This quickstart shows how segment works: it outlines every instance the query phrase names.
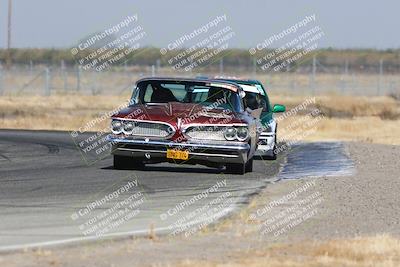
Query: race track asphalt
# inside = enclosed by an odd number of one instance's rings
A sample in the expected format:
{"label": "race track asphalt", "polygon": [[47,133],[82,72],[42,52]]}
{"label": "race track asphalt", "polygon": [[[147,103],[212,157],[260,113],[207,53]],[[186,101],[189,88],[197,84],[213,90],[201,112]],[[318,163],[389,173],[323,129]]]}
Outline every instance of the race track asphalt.
{"label": "race track asphalt", "polygon": [[286,179],[299,179],[309,177],[322,177],[353,174],[353,163],[345,152],[343,144],[334,142],[320,143],[299,143],[279,155],[277,160],[271,161],[260,159],[255,160],[253,172],[242,175],[225,174],[223,169],[169,163],[146,165],[145,170],[114,170],[109,152],[103,153],[104,157],[96,160],[87,160],[82,154],[69,132],[17,130],[0,130],[0,251],[4,251],[50,245],[58,245],[100,238],[106,238],[147,235],[151,233],[190,236],[210,224],[237,211],[244,205],[249,203],[250,198],[271,182]]}
{"label": "race track asphalt", "polygon": [[[191,225],[197,217],[193,217],[193,212],[206,214],[212,217],[208,222],[213,223],[216,219],[224,216],[248,202],[249,198],[275,178],[285,155],[280,156],[277,161],[255,160],[254,171],[245,175],[224,175],[223,170],[191,165],[166,164],[147,165],[143,171],[113,169],[111,155],[87,165],[68,132],[15,130],[0,130],[0,250],[9,250],[27,247],[58,244],[96,238],[96,234],[106,237],[111,236],[146,235],[151,228],[161,233],[185,233],[186,229],[177,232],[175,225]],[[123,192],[119,189],[133,184],[129,189]],[[87,207],[91,203],[98,203],[93,209]],[[214,192],[203,194],[214,186]],[[202,216],[195,224],[202,222],[206,217]],[[216,211],[212,214],[206,212],[210,209]],[[121,218],[127,219],[111,224]]]}

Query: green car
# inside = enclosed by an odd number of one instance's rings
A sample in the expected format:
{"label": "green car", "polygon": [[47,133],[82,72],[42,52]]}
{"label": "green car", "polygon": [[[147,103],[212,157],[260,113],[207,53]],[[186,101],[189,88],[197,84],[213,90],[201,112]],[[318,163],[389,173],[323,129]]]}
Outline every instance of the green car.
{"label": "green car", "polygon": [[271,107],[267,92],[262,84],[257,80],[232,79],[216,78],[219,80],[234,82],[242,87],[246,94],[244,100],[245,107],[254,110],[262,108],[262,112],[260,116],[260,120],[261,126],[259,130],[259,138],[256,155],[261,156],[264,158],[275,160],[277,155],[276,151],[277,137],[277,122],[274,117],[274,113],[285,112],[285,106],[277,104]]}

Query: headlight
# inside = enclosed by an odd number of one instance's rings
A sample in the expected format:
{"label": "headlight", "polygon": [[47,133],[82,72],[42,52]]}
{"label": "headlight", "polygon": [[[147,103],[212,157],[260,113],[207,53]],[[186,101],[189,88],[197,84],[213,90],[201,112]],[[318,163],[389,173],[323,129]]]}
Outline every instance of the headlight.
{"label": "headlight", "polygon": [[118,134],[122,133],[123,127],[123,125],[121,121],[119,120],[112,120],[111,125],[111,130],[113,134]]}
{"label": "headlight", "polygon": [[126,121],[124,124],[123,128],[123,132],[126,134],[132,134],[134,127],[134,123],[130,121]]}
{"label": "headlight", "polygon": [[170,134],[174,133],[174,129],[173,128],[169,126],[167,129],[168,134]]}
{"label": "headlight", "polygon": [[236,137],[236,129],[232,127],[227,127],[229,128],[226,128],[224,132],[224,136],[226,140],[231,141],[235,139]]}
{"label": "headlight", "polygon": [[248,129],[245,127],[241,127],[237,128],[236,132],[236,136],[239,142],[240,141],[244,141],[248,138],[249,134],[248,133]]}

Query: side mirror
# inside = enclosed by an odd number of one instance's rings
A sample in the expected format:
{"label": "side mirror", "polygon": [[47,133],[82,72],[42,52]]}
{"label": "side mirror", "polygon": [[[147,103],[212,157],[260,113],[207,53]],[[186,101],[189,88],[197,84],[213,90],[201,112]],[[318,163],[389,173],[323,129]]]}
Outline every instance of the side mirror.
{"label": "side mirror", "polygon": [[273,106],[273,113],[278,113],[285,112],[286,108],[284,105],[276,104]]}

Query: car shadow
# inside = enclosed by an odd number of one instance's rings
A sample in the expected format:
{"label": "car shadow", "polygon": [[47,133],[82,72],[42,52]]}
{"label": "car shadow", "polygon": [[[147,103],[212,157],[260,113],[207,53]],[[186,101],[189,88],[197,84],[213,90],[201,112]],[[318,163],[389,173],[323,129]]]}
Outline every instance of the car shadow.
{"label": "car shadow", "polygon": [[[157,172],[165,172],[186,173],[201,173],[218,174],[223,173],[223,168],[198,167],[194,167],[174,166],[176,165],[168,166],[159,166],[147,164],[143,169],[128,169],[128,171],[136,171]],[[107,170],[115,170],[113,166],[107,166],[100,169]]]}
{"label": "car shadow", "polygon": [[254,156],[253,159],[255,160],[259,160],[272,161],[272,159],[270,157],[266,156]]}

